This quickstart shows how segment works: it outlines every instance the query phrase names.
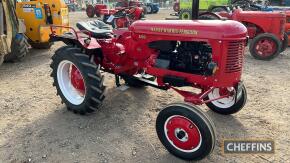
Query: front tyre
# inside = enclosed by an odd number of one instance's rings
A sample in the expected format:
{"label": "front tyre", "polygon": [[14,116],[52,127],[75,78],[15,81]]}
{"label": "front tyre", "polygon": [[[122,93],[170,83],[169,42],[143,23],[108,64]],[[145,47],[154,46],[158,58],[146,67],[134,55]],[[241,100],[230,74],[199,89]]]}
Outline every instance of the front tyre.
{"label": "front tyre", "polygon": [[288,37],[287,33],[284,33],[283,37],[284,41],[283,39],[282,44],[280,52],[284,52],[288,46],[288,41],[289,43],[288,38]]}
{"label": "front tyre", "polygon": [[215,144],[216,137],[215,132],[214,125],[210,119],[198,108],[194,106],[187,104],[181,103],[177,103],[166,106],[158,115],[156,122],[156,130],[159,138],[161,142],[170,153],[182,159],[187,160],[198,160],[202,159],[211,153],[214,148]]}
{"label": "front tyre", "polygon": [[75,113],[83,114],[95,112],[105,98],[104,94],[105,88],[103,84],[104,77],[100,73],[99,67],[90,62],[90,59],[88,55],[82,53],[81,49],[68,46],[67,47],[63,47],[57,50],[52,59],[53,60],[51,64],[52,72],[51,76],[52,76],[54,81],[53,84],[57,89],[57,93],[61,98],[63,103],[65,103],[69,110],[71,110]]}
{"label": "front tyre", "polygon": [[[234,95],[224,98],[216,100],[206,103],[207,106],[213,111],[220,114],[227,115],[236,113],[242,109],[246,103],[247,99],[247,94],[246,89],[244,85],[242,85],[241,92],[240,92],[238,100],[236,100],[236,95]],[[230,88],[216,88],[211,92],[208,95],[206,99],[207,100],[211,100],[219,98],[219,97],[228,93],[228,91],[233,91],[230,89],[235,89],[232,87],[228,87]]]}
{"label": "front tyre", "polygon": [[257,35],[259,36],[254,37],[249,47],[250,52],[253,57],[260,60],[271,60],[275,58],[276,56],[280,54],[281,46],[282,46],[280,41],[275,35],[268,33],[264,33],[262,34]]}
{"label": "front tyre", "polygon": [[86,13],[89,18],[93,18],[95,14],[95,9],[92,5],[88,5],[86,9]]}

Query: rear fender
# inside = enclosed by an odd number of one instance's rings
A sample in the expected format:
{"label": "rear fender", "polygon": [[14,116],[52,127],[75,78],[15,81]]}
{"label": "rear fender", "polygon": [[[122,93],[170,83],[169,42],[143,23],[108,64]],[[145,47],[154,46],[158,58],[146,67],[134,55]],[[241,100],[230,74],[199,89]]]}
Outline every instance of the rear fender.
{"label": "rear fender", "polygon": [[77,38],[72,36],[66,35],[59,36],[55,35],[51,35],[50,38],[50,42],[54,42],[61,41],[68,45],[76,45],[77,47],[81,47],[88,50],[98,49],[102,47],[101,46],[97,41],[95,38],[89,37],[82,37],[77,39]]}
{"label": "rear fender", "polygon": [[219,20],[225,19],[223,17],[215,13],[209,12],[204,12],[200,14],[199,15],[199,16],[206,15],[211,15],[215,17]]}
{"label": "rear fender", "polygon": [[[50,41],[52,42],[61,41],[68,45],[75,45],[79,47],[90,50],[97,49],[101,48],[101,46],[97,41],[95,38],[91,37],[91,33],[90,32],[85,30],[77,31],[74,28],[65,26],[51,26],[51,30]],[[73,32],[69,32],[62,35],[56,35],[55,30],[57,28],[67,28],[71,30]],[[83,35],[80,35],[81,34]],[[84,35],[86,36],[83,36]]]}
{"label": "rear fender", "polygon": [[230,7],[226,5],[222,5],[214,6],[216,5],[211,5],[208,9],[209,12],[213,12],[211,11],[215,8],[223,8],[228,12],[230,12],[229,8]]}

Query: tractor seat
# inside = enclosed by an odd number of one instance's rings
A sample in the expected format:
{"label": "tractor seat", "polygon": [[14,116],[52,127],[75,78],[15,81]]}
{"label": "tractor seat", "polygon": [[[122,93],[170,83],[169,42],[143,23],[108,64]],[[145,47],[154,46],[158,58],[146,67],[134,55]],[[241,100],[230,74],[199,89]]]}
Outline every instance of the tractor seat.
{"label": "tractor seat", "polygon": [[79,30],[86,30],[90,32],[91,32],[92,36],[93,37],[98,39],[103,38],[110,38],[112,34],[112,30],[111,30],[110,26],[99,20],[93,20],[95,21],[82,22],[78,22],[76,25]]}

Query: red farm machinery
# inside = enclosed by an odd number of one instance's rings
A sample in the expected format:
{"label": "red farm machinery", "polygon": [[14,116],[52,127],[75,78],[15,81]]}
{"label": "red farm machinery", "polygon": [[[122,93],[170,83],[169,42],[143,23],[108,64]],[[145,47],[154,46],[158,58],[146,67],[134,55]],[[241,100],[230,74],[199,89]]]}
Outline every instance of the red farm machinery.
{"label": "red farm machinery", "polygon": [[121,9],[125,8],[134,7],[141,7],[143,10],[145,14],[146,10],[146,6],[145,8],[143,2],[138,1],[134,1],[118,0],[115,5],[115,8],[113,8],[109,9],[108,5],[102,1],[96,4],[92,3],[87,5],[86,12],[88,17],[91,18],[95,16],[99,17],[105,14],[106,15],[111,14],[109,15],[113,14]]}
{"label": "red farm machinery", "polygon": [[227,19],[238,21],[244,24],[247,28],[249,37],[251,40],[249,47],[250,52],[253,57],[260,60],[272,60],[282,52],[288,47],[288,38],[287,29],[285,32],[286,22],[286,15],[284,11],[275,11],[271,12],[257,11],[244,11],[240,8],[235,8],[228,12],[219,12],[213,13],[207,12],[200,15],[199,19],[218,19],[222,20]]}
{"label": "red farm machinery", "polygon": [[[57,50],[53,56],[51,65],[53,82],[58,94],[69,110],[81,114],[86,114],[96,111],[101,105],[105,97],[104,75],[100,72],[110,73],[115,75],[117,87],[121,85],[121,79],[126,84],[132,87],[140,87],[149,86],[163,90],[173,89],[184,98],[185,103],[174,103],[167,106],[158,114],[156,122],[156,131],[159,138],[166,149],[175,156],[187,160],[198,160],[204,158],[212,152],[215,146],[216,139],[214,125],[210,119],[197,105],[205,104],[213,111],[224,115],[236,113],[244,107],[247,99],[246,89],[241,79],[244,57],[244,50],[248,40],[246,27],[237,21],[227,20],[197,20],[198,12],[192,12],[192,20],[139,20],[129,24],[128,28],[119,28],[111,30],[109,26],[102,21],[86,22],[77,23],[78,31],[70,27],[58,26],[51,27],[52,33],[57,28],[69,28],[73,32],[62,35],[51,34],[51,41],[63,41],[66,45]],[[198,11],[199,0],[193,0],[192,7]]]}

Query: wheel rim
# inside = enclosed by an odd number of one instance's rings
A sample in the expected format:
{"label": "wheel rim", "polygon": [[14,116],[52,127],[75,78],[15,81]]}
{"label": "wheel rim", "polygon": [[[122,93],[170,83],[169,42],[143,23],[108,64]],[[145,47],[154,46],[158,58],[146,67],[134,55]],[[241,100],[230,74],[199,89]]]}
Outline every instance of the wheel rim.
{"label": "wheel rim", "polygon": [[67,60],[65,60],[61,62],[60,63],[57,70],[57,79],[60,89],[62,93],[69,102],[75,105],[79,105],[84,101],[86,92],[84,81],[84,79],[81,73],[77,67],[71,62]]}
{"label": "wheel rim", "polygon": [[258,42],[255,47],[255,50],[256,54],[261,55],[259,56],[265,57],[273,55],[277,50],[277,45],[275,43],[272,39],[265,38],[258,41]]}
{"label": "wheel rim", "polygon": [[166,121],[164,125],[164,131],[168,142],[177,149],[183,152],[190,153],[195,151],[199,149],[201,145],[202,141],[202,137],[198,128],[192,121],[185,117],[180,115],[176,115],[169,117]]}
{"label": "wheel rim", "polygon": [[[212,101],[210,102],[214,105],[220,108],[228,108],[234,105],[235,103],[235,95],[234,95],[232,96],[231,96],[224,98]],[[229,94],[230,91],[233,91],[234,88],[233,87],[229,87],[227,88],[215,88],[212,92],[211,91],[208,95],[209,100],[212,100],[228,94]]]}
{"label": "wheel rim", "polygon": [[182,14],[182,20],[188,20],[189,18],[189,13],[186,12]]}
{"label": "wheel rim", "polygon": [[121,18],[115,20],[116,24],[116,28],[121,28],[126,26],[124,25],[126,20]]}
{"label": "wheel rim", "polygon": [[152,10],[150,6],[147,7],[147,12],[150,13],[151,13],[151,9]]}

